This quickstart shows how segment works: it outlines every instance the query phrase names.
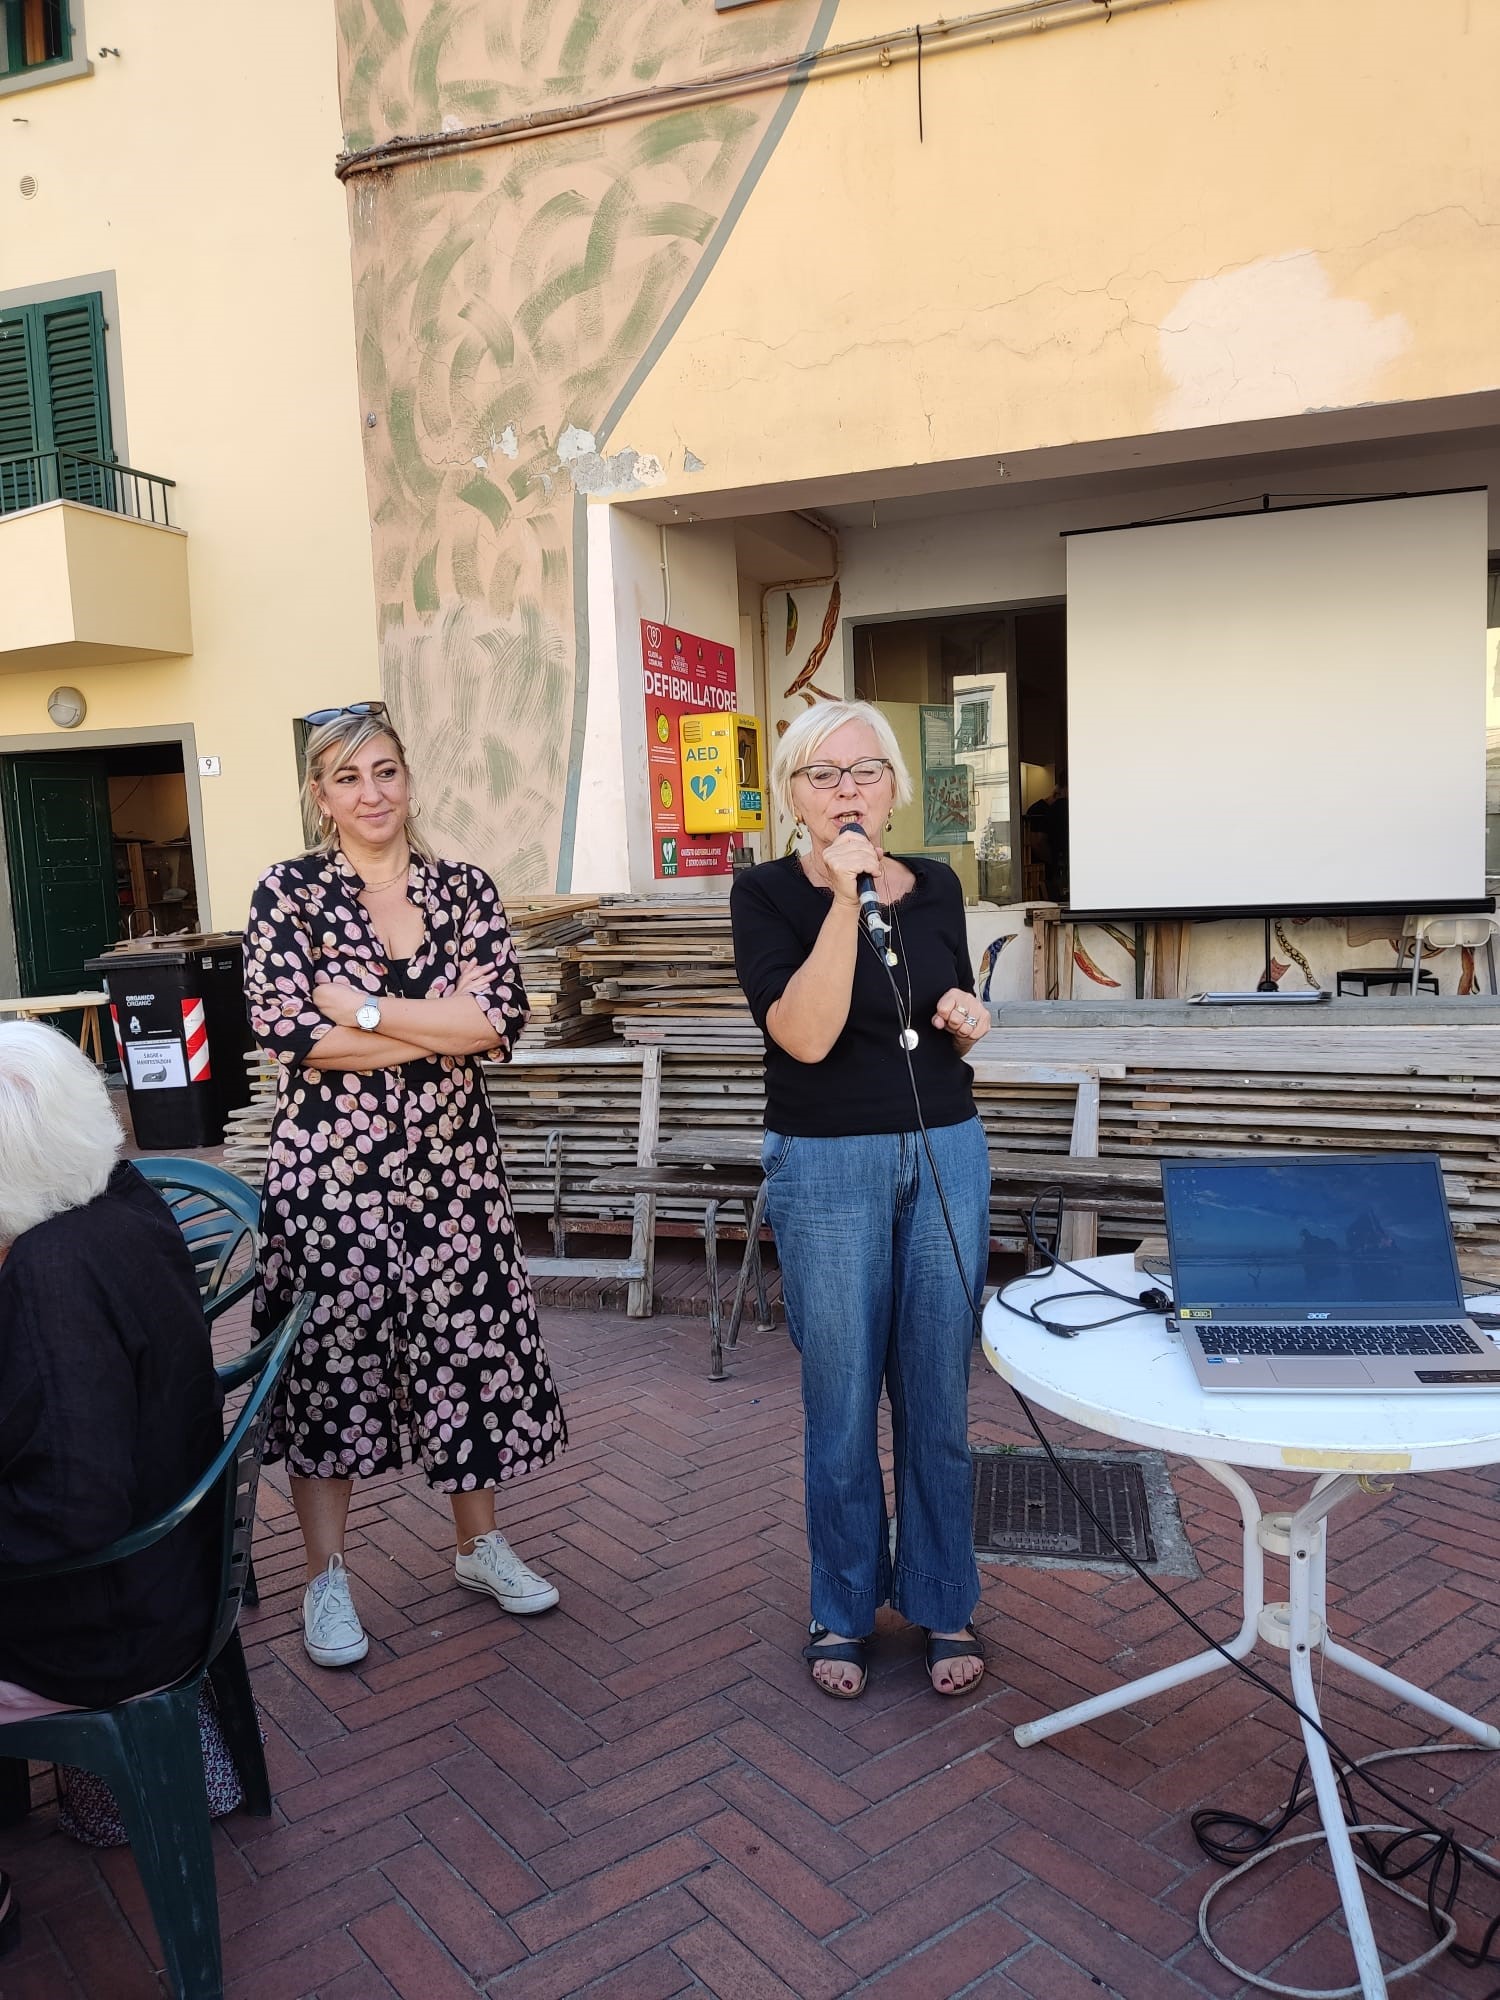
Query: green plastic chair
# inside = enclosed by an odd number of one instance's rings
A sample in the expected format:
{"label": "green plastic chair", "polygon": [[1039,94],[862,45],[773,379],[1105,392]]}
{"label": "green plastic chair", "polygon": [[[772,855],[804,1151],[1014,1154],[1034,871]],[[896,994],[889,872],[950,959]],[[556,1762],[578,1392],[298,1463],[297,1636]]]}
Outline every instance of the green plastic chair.
{"label": "green plastic chair", "polygon": [[202,1680],[210,1677],[225,1738],[243,1786],[246,1811],[270,1815],[270,1786],[243,1649],[236,1629],[253,1530],[261,1450],[273,1393],[314,1301],[304,1294],[280,1325],[237,1364],[253,1387],[219,1454],[172,1509],[95,1554],[44,1565],[0,1567],[0,1582],[21,1584],[116,1563],[162,1540],[202,1504],[222,1510],[223,1540],[217,1612],[199,1663],[172,1687],[99,1709],[76,1710],[0,1727],[0,1824],[14,1823],[31,1809],[28,1760],[78,1766],[105,1779],[115,1795],[147,1894],[175,2000],[223,2000],[223,1979],[217,1896],[198,1716]]}
{"label": "green plastic chair", "polygon": [[[181,1230],[193,1259],[206,1319],[211,1323],[249,1291],[255,1282],[261,1206],[258,1192],[222,1167],[176,1156],[153,1156],[135,1160],[135,1166],[165,1200]],[[231,1275],[241,1251],[248,1252],[248,1266]]]}
{"label": "green plastic chair", "polygon": [[[257,1276],[261,1201],[255,1189],[222,1167],[178,1156],[148,1156],[137,1160],[135,1166],[165,1200],[186,1241],[197,1276],[205,1319],[210,1324],[251,1289]],[[226,1395],[243,1384],[252,1349],[239,1359],[218,1364],[217,1373]],[[260,1602],[253,1562],[245,1577],[243,1600],[254,1608]],[[249,1261],[236,1271],[243,1250]]]}

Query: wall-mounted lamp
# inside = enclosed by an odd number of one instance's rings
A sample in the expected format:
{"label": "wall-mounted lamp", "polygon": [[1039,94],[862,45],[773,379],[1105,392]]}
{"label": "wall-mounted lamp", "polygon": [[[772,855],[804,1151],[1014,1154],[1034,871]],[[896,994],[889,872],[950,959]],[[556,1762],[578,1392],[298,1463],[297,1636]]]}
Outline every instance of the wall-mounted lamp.
{"label": "wall-mounted lamp", "polygon": [[55,726],[66,729],[76,728],[84,719],[87,713],[87,705],[84,695],[75,687],[64,685],[54,689],[47,699],[47,711]]}

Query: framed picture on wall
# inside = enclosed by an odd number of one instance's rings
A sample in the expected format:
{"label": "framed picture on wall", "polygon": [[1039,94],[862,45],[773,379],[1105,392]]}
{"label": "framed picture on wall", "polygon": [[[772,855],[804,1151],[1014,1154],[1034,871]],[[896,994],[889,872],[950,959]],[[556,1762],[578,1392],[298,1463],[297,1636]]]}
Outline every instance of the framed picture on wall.
{"label": "framed picture on wall", "polygon": [[924,847],[963,845],[969,838],[972,826],[972,777],[967,764],[923,769]]}

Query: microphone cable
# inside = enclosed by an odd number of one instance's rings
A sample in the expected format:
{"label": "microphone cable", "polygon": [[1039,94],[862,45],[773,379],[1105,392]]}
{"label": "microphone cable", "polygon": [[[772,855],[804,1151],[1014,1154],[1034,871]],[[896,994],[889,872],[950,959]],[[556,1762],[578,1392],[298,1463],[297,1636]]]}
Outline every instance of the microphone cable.
{"label": "microphone cable", "polygon": [[[1083,1513],[1115,1553],[1195,1637],[1320,1737],[1330,1753],[1347,1809],[1349,1832],[1363,1850],[1356,1865],[1403,1899],[1423,1909],[1439,1942],[1430,1952],[1383,1975],[1390,1980],[1422,1968],[1446,1951],[1467,1970],[1500,1964],[1496,1945],[1500,1916],[1489,1922],[1477,1947],[1460,1946],[1454,1910],[1467,1864],[1500,1885],[1500,1864],[1463,1841],[1452,1826],[1440,1826],[1372,1775],[1370,1766],[1397,1756],[1485,1750],[1482,1744],[1422,1744],[1361,1759],[1350,1757],[1319,1720],[1303,1711],[1296,1700],[1209,1633],[1118,1539],[1068,1473],[1026,1397],[1010,1382],[1006,1384],[1050,1464]],[[1353,1988],[1312,1990],[1283,1986],[1233,1964],[1213,1941],[1206,1923],[1211,1901],[1237,1876],[1284,1847],[1326,1839],[1322,1832],[1277,1843],[1277,1835],[1315,1800],[1303,1756],[1287,1802],[1269,1824],[1219,1809],[1203,1808],[1191,1815],[1190,1825],[1203,1853],[1221,1864],[1240,1863],[1233,1873],[1211,1886],[1199,1905],[1199,1937],[1212,1956],[1243,1981],[1297,2000],[1332,2000]],[[1056,1186],[1037,1191],[1025,1220],[1028,1240],[1048,1262],[1048,1270],[1066,1270],[1087,1288],[1065,1297],[1107,1296],[1130,1309],[1084,1326],[1052,1325],[1033,1311],[1023,1314],[997,1293],[1001,1307],[1065,1337],[1135,1317],[1165,1315],[1172,1301],[1152,1306],[1091,1278],[1041,1241],[1036,1214],[1043,1195],[1056,1195],[1059,1234],[1066,1191]],[[925,1122],[908,1039],[901,1041],[917,1124],[959,1280],[966,1296],[975,1340],[983,1341],[982,1308],[970,1291],[961,1247]],[[1357,1814],[1350,1782],[1354,1775],[1386,1805],[1408,1817],[1401,1825],[1362,1823]],[[879,952],[903,1031],[911,1028],[908,1011],[885,956]],[[1425,1872],[1425,1896],[1416,1899],[1400,1884]],[[1409,1860],[1402,1853],[1415,1841],[1428,1847]],[[1497,1986],[1483,2000],[1500,2000]],[[1392,1836],[1379,1846],[1375,1834]]]}

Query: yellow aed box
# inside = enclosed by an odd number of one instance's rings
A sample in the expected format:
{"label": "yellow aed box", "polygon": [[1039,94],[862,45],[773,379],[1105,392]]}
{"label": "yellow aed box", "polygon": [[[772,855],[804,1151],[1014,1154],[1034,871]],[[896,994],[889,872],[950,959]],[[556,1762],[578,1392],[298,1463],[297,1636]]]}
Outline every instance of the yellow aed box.
{"label": "yellow aed box", "polygon": [[766,822],[760,721],[752,715],[731,712],[683,716],[680,722],[680,750],[683,778],[684,831],[702,834],[764,829]]}

